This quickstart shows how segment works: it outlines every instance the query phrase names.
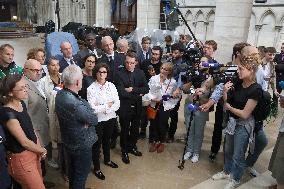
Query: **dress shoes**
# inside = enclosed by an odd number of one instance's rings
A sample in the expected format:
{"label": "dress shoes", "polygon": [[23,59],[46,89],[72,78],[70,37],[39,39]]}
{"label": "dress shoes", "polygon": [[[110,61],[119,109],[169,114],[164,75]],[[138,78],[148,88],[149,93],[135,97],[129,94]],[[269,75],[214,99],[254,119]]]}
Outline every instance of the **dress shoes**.
{"label": "dress shoes", "polygon": [[99,179],[101,180],[105,180],[105,178],[104,174],[100,171],[96,172],[97,171],[93,171],[94,175]]}
{"label": "dress shoes", "polygon": [[157,149],[157,145],[158,147],[157,143],[150,143],[149,148],[149,152],[155,152]]}
{"label": "dress shoes", "polygon": [[136,156],[142,156],[142,153],[135,148],[134,148],[130,150],[129,149],[129,153],[130,153]]}
{"label": "dress shoes", "polygon": [[127,153],[122,153],[122,160],[125,164],[129,164],[130,162],[129,157]]}
{"label": "dress shoes", "polygon": [[115,163],[111,161],[109,162],[105,162],[104,164],[112,168],[118,168],[118,165]]}
{"label": "dress shoes", "polygon": [[157,148],[157,153],[162,153],[164,151],[165,147],[166,146],[162,143],[160,143]]}

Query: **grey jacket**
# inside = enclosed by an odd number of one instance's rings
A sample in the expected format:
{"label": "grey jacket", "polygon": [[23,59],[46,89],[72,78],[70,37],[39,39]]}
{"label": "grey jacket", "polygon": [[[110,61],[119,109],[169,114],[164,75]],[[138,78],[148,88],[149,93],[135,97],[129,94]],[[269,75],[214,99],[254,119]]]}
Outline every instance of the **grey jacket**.
{"label": "grey jacket", "polygon": [[76,151],[91,148],[93,144],[97,141],[97,137],[95,129],[95,125],[97,125],[98,121],[97,117],[87,101],[81,98],[80,96],[68,89],[63,89],[57,93],[55,101],[55,109],[59,122],[62,140],[63,143],[68,150]]}

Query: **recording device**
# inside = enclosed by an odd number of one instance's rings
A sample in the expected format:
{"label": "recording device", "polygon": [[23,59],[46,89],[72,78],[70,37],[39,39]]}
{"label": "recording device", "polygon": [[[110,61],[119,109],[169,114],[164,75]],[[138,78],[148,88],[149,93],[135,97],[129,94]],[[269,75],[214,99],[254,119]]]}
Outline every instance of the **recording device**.
{"label": "recording device", "polygon": [[194,112],[199,110],[199,106],[195,105],[191,103],[190,104],[189,103],[187,107],[188,109],[189,110]]}
{"label": "recording device", "polygon": [[163,101],[167,101],[171,99],[172,97],[173,99],[173,96],[166,94],[167,95],[163,95],[162,98]]}

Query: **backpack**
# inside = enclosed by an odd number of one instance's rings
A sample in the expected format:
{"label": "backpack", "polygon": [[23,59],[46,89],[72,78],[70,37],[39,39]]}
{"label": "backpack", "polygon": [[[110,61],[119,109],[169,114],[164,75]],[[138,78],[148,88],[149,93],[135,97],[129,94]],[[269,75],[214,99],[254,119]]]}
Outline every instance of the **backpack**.
{"label": "backpack", "polygon": [[255,108],[252,113],[255,119],[255,122],[260,122],[266,120],[270,114],[272,107],[272,102],[270,93],[268,91],[264,91],[261,87],[261,86],[257,88],[260,89],[262,94],[261,93],[261,97],[258,102]]}

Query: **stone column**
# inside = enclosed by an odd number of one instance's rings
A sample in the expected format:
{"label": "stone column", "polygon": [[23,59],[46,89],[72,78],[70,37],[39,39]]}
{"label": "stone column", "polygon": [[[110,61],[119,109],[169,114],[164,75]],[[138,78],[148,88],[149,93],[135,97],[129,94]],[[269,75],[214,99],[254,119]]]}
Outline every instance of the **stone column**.
{"label": "stone column", "polygon": [[87,7],[86,5],[87,11],[87,25],[92,26],[96,23],[96,11],[93,10],[96,10],[96,0],[88,0],[87,3]]}
{"label": "stone column", "polygon": [[234,44],[240,42],[246,42],[247,40],[249,29],[250,21],[252,10],[253,0],[216,0],[216,9],[214,25],[214,38],[218,44],[218,49],[216,53],[216,59],[221,63],[226,63],[232,60],[231,59],[232,49]]}
{"label": "stone column", "polygon": [[111,24],[111,4],[110,0],[96,0],[96,25],[101,27],[110,26]]}
{"label": "stone column", "polygon": [[255,31],[256,29],[255,38],[254,46],[258,46],[258,43],[259,33],[262,27],[262,25],[255,25]]}
{"label": "stone column", "polygon": [[273,45],[276,49],[277,48],[277,44],[279,40],[280,34],[281,29],[282,31],[283,26],[275,26],[276,34],[275,32],[275,37]]}
{"label": "stone column", "polygon": [[138,0],[137,3],[137,27],[140,28],[146,28],[149,30],[155,29],[159,29],[160,19],[160,1],[156,0]]}

